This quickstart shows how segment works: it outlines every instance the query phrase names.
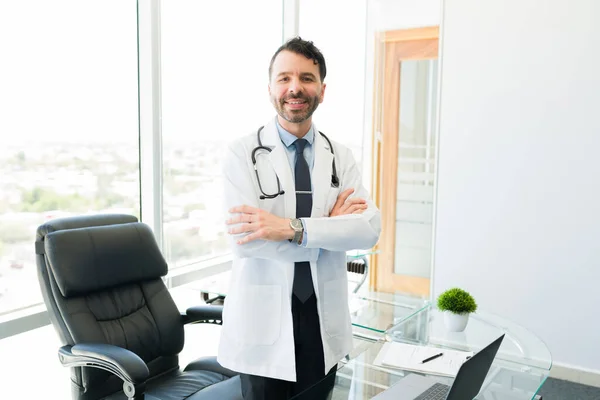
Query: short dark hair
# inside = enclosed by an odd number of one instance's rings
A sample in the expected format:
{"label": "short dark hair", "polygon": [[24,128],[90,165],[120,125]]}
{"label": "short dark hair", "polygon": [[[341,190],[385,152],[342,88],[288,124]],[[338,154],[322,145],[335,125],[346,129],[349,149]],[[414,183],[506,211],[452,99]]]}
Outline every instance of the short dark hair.
{"label": "short dark hair", "polygon": [[269,80],[271,77],[273,64],[278,54],[282,51],[289,51],[303,56],[314,61],[314,65],[318,65],[321,83],[324,81],[326,74],[326,66],[324,57],[320,50],[314,45],[312,41],[307,41],[300,38],[302,37],[295,37],[288,40],[281,46],[278,49],[272,57],[269,67]]}

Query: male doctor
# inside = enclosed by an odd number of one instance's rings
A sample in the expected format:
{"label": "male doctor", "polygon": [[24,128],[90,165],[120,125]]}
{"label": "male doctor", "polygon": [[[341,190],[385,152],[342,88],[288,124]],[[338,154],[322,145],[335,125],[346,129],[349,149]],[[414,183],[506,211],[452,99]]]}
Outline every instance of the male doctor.
{"label": "male doctor", "polygon": [[311,392],[309,397],[316,400],[326,397],[334,382],[337,362],[351,351],[352,340],[345,252],[354,249],[369,249],[377,243],[381,231],[380,213],[369,198],[349,148],[323,137],[312,122],[312,115],[324,98],[326,67],[324,57],[311,41],[293,38],[280,47],[272,57],[269,69],[269,95],[278,115],[261,129],[232,143],[228,148],[224,168],[225,203],[230,215],[226,222],[234,255],[230,289],[224,305],[222,334],[218,354],[219,364],[241,374],[242,394],[246,400],[288,399],[325,378],[322,394]]}

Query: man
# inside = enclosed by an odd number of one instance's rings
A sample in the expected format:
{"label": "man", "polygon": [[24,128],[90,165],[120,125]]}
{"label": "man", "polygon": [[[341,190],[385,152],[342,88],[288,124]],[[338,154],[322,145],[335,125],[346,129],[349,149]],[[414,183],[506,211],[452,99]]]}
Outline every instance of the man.
{"label": "man", "polygon": [[[230,216],[226,222],[234,255],[231,284],[223,312],[223,327],[218,356],[218,363],[241,374],[242,391],[245,400],[288,399],[327,377],[329,389],[333,383],[337,362],[351,351],[352,342],[345,254],[346,250],[372,248],[378,240],[381,227],[380,214],[368,197],[350,150],[321,134],[312,123],[312,115],[324,98],[326,67],[323,54],[310,42],[295,37],[282,45],[272,57],[269,69],[269,95],[278,115],[264,127],[229,145],[224,167],[225,200]],[[322,395],[312,391],[309,398],[318,400]]]}

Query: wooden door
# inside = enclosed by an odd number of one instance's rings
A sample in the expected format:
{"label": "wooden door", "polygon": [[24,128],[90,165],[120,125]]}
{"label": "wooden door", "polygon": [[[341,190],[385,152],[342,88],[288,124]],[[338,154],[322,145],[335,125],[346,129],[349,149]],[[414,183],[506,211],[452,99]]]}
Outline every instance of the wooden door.
{"label": "wooden door", "polygon": [[382,234],[372,261],[371,287],[377,291],[410,293],[429,296],[432,234],[433,198],[435,178],[435,112],[437,93],[438,26],[416,29],[387,31],[378,36],[376,50],[376,75],[373,122],[373,196],[382,214]]}

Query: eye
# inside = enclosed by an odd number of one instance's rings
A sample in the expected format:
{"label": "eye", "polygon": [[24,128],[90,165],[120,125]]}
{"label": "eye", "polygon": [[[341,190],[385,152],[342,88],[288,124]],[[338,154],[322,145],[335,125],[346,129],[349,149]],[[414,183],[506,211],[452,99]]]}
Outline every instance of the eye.
{"label": "eye", "polygon": [[279,82],[285,82],[289,81],[289,78],[287,77],[281,77],[283,78],[279,79]]}
{"label": "eye", "polygon": [[307,82],[311,82],[315,80],[311,77],[303,77],[303,81]]}

